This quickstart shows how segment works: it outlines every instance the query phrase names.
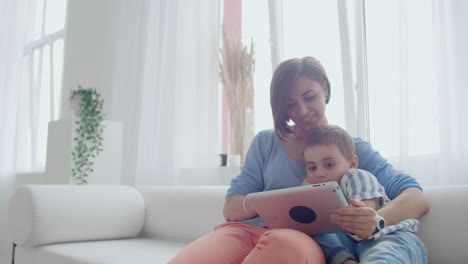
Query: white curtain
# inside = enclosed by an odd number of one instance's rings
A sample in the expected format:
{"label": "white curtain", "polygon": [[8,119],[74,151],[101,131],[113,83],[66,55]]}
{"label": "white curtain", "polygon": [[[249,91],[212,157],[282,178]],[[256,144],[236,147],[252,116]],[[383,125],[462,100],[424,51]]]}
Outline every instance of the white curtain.
{"label": "white curtain", "polygon": [[23,50],[25,42],[29,8],[33,1],[23,0],[1,0],[0,3],[0,114],[1,125],[0,134],[0,254],[4,253],[11,249],[7,229],[7,217],[8,201],[10,196],[14,189],[16,168],[16,152],[17,132],[18,128],[26,122],[26,120],[18,120],[20,110],[20,91],[23,84],[21,81],[24,68],[28,65],[24,63],[23,54]]}
{"label": "white curtain", "polygon": [[438,99],[438,109],[440,148],[435,170],[431,175],[431,181],[435,184],[468,184],[468,136],[468,119],[466,115],[468,111],[468,105],[466,101],[468,97],[468,77],[466,73],[466,63],[468,59],[468,30],[468,2],[453,0],[451,1],[433,1],[434,15],[435,44],[436,48],[434,54],[436,67],[435,71]]}
{"label": "white curtain", "polygon": [[127,1],[107,1],[110,20],[114,26],[107,34],[114,46],[109,52],[113,53],[111,70],[112,85],[102,93],[109,110],[107,118],[123,121],[124,128],[122,173],[124,184],[184,184],[179,178],[181,169],[190,168],[211,168],[218,165],[219,142],[218,87],[218,63],[219,1],[147,0]]}
{"label": "white curtain", "polygon": [[367,51],[369,79],[370,120],[371,142],[398,168],[408,172],[419,180],[422,185],[468,184],[468,138],[466,137],[468,120],[464,115],[468,112],[468,106],[465,101],[467,97],[467,79],[465,71],[467,55],[466,47],[468,36],[466,29],[468,25],[468,4],[464,1],[416,0],[418,1],[390,1],[383,4],[369,1],[366,9],[367,35]]}
{"label": "white curtain", "polygon": [[203,1],[165,0],[167,1],[150,1],[147,28],[144,73],[142,87],[136,175],[136,184],[178,184],[178,171],[182,168],[207,168],[217,166],[219,149],[218,82],[218,60],[219,4],[217,0]]}
{"label": "white curtain", "polygon": [[[459,0],[365,1],[306,1],[290,3],[285,1],[275,0],[278,6],[283,6],[282,20],[277,19],[270,24],[274,32],[279,27],[283,27],[284,35],[277,40],[282,43],[272,48],[282,47],[283,59],[310,55],[318,57],[324,64],[332,80],[333,92],[332,101],[327,111],[330,122],[345,126],[350,133],[370,141],[376,149],[397,168],[409,173],[423,185],[468,184],[468,136],[468,120],[465,116],[468,111],[466,100],[468,93],[466,68],[468,40],[468,2]],[[323,16],[321,24],[311,22],[306,25],[294,19],[301,10],[320,10]],[[310,35],[314,37],[320,36],[321,41],[315,41],[300,50],[299,44],[307,41]],[[329,58],[328,52],[341,57],[341,61]],[[330,32],[340,32],[338,42]],[[290,32],[309,32],[298,37]],[[342,122],[335,116],[335,112],[346,119]],[[316,43],[326,44],[327,48],[321,49]],[[337,109],[337,105],[343,105],[345,110]],[[341,46],[333,48],[337,43]]]}
{"label": "white curtain", "polygon": [[[219,165],[219,124],[218,105],[219,101],[218,66],[219,0],[199,1],[168,0],[154,1],[149,0],[129,1],[106,1],[106,19],[112,21],[114,26],[106,35],[114,46],[106,51],[113,58],[112,65],[103,70],[112,80],[112,86],[102,92],[109,110],[107,118],[115,120],[122,120],[124,124],[123,160],[122,165],[125,184],[185,184],[179,177],[180,170],[187,168],[213,168]],[[20,87],[30,87],[21,83],[20,79],[28,79],[29,75],[21,76],[29,68],[23,58],[23,49],[26,33],[26,24],[33,16],[27,13],[34,1],[18,0],[0,0],[0,118],[2,125],[0,132],[0,236],[2,252],[11,248],[8,242],[6,217],[7,201],[14,188],[17,143],[23,149],[29,137],[18,133],[39,122],[29,113],[34,113],[28,104],[20,104],[20,97],[23,102],[34,101],[34,94]]]}

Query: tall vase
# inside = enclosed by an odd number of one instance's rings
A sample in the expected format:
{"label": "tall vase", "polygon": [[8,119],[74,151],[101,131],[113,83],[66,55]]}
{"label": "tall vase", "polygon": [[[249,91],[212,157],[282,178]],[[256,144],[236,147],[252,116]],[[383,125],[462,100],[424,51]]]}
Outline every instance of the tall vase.
{"label": "tall vase", "polygon": [[244,137],[243,146],[243,151],[241,157],[241,162],[244,163],[245,159],[245,157],[250,146],[251,142],[254,137],[255,133],[255,114],[253,106],[252,108],[248,108],[244,109],[245,117]]}
{"label": "tall vase", "polygon": [[238,107],[230,110],[229,139],[229,155],[241,155],[241,163],[243,160],[243,139],[244,135],[243,131],[244,129],[244,125],[242,121],[242,107]]}
{"label": "tall vase", "polygon": [[235,108],[230,111],[230,147],[229,154],[236,154],[240,155],[241,164],[243,164],[245,160],[245,157],[251,142],[254,136],[254,123],[255,119],[254,112],[254,108],[240,107]]}

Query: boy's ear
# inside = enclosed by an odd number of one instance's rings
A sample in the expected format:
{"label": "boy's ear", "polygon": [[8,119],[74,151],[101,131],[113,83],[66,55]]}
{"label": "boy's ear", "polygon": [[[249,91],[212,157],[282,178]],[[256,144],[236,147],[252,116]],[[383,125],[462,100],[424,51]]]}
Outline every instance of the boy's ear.
{"label": "boy's ear", "polygon": [[359,164],[359,158],[355,155],[354,154],[350,162],[350,167],[353,168],[357,168]]}

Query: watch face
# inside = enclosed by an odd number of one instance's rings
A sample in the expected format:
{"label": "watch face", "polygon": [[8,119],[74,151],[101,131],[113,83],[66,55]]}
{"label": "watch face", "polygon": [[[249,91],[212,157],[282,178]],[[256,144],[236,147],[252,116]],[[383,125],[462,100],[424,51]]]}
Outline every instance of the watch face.
{"label": "watch face", "polygon": [[379,231],[384,228],[386,227],[386,222],[384,218],[380,216],[377,216],[377,228]]}
{"label": "watch face", "polygon": [[384,219],[380,218],[378,222],[379,228],[379,230],[385,228],[385,223]]}

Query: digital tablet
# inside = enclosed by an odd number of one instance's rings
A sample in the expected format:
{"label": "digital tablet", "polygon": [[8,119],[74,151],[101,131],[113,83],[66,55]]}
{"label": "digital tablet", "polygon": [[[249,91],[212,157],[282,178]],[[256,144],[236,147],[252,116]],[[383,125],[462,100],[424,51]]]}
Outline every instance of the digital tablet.
{"label": "digital tablet", "polygon": [[263,221],[269,229],[284,228],[289,228],[301,231],[309,235],[314,235],[337,232],[344,232],[340,227],[332,223],[330,219],[331,214],[338,208],[349,207],[349,204],[337,182],[326,182],[322,183],[281,189],[261,192],[248,194],[247,197],[259,214]]}

